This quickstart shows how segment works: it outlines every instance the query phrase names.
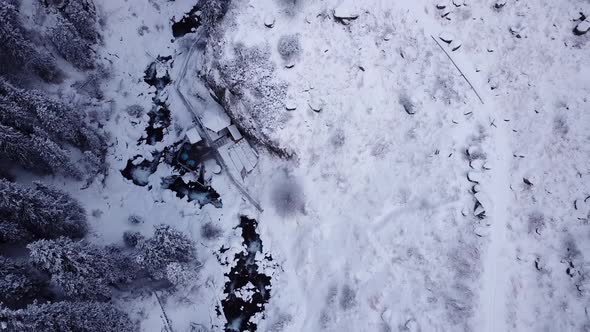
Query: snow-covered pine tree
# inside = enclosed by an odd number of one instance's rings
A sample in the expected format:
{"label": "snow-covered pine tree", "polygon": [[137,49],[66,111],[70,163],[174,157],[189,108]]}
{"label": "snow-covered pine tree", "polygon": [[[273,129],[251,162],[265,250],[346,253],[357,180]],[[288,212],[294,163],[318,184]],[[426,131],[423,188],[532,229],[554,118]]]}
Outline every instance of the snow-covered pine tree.
{"label": "snow-covered pine tree", "polygon": [[28,263],[10,258],[0,256],[0,290],[0,303],[12,309],[22,308],[36,300],[48,299],[49,294],[47,290],[48,283],[46,278],[32,268]]}
{"label": "snow-covered pine tree", "polygon": [[[106,149],[105,138],[85,123],[82,115],[77,111],[40,91],[34,90],[25,90],[15,87],[0,76],[0,124],[17,129],[17,133],[11,132],[10,135],[25,134],[42,137],[44,141],[34,140],[20,148],[28,151],[32,149],[24,149],[34,143],[38,146],[48,145],[55,146],[59,143],[68,143],[84,151],[85,159],[85,164],[89,174],[96,173],[104,163],[104,156]],[[81,177],[80,171],[70,165],[64,169],[65,173],[71,174]],[[68,153],[60,148],[53,153],[57,157],[66,162],[69,158],[64,158]],[[52,173],[59,172],[60,168],[45,168],[45,173]],[[22,163],[25,168],[42,172],[29,163]],[[34,158],[43,159],[42,157],[26,153],[28,159]],[[15,148],[20,147],[7,143],[6,145]],[[26,161],[26,159],[18,158],[14,161]],[[9,130],[4,128],[7,136]],[[48,138],[54,142],[47,142]],[[41,153],[46,150],[40,150]]]}
{"label": "snow-covered pine tree", "polygon": [[[30,134],[34,132],[34,128],[37,122],[38,122],[36,116],[16,103],[0,92],[0,124],[14,128],[22,132]],[[2,78],[0,78],[0,85],[2,85]]]}
{"label": "snow-covered pine tree", "polygon": [[[15,104],[20,106],[22,110],[26,111],[32,116],[36,118],[31,125],[43,128],[55,141],[62,142],[66,142],[76,147],[85,148],[85,141],[94,140],[94,137],[87,139],[83,134],[81,129],[86,127],[81,114],[66,105],[38,90],[24,90],[14,86],[4,79],[0,78],[0,96],[4,96],[3,100],[10,103],[4,107],[9,107]],[[28,130],[24,132],[30,133]]]}
{"label": "snow-covered pine tree", "polygon": [[62,236],[67,236],[75,238],[81,238],[87,233],[86,213],[77,201],[67,194],[39,183],[33,188],[26,187],[0,178],[0,221],[15,223],[21,228],[25,229],[34,239],[56,238]]}
{"label": "snow-covered pine tree", "polygon": [[91,46],[91,43],[82,38],[72,23],[66,19],[58,16],[55,25],[49,29],[49,38],[61,56],[77,68],[82,69],[93,69],[95,66],[94,55],[94,51]]}
{"label": "snow-covered pine tree", "polygon": [[211,0],[207,1],[202,1],[201,12],[202,12],[201,17],[204,23],[205,28],[209,31],[213,29],[216,23],[225,15],[229,8],[231,1],[229,0]]}
{"label": "snow-covered pine tree", "polygon": [[58,303],[39,304],[31,305],[24,309],[16,310],[4,309],[0,310],[0,326],[5,326],[5,331],[32,331],[55,332],[133,332],[138,330],[137,326],[131,321],[127,314],[119,310],[113,305],[108,303],[90,302],[56,302]]}
{"label": "snow-covered pine tree", "polygon": [[0,73],[12,70],[16,67],[31,71],[46,81],[51,82],[56,82],[60,80],[63,75],[56,65],[54,60],[48,52],[40,53],[26,35],[26,31],[22,26],[19,20],[19,13],[14,1],[6,0],[0,0],[0,46],[0,58],[3,65],[0,68]]}
{"label": "snow-covered pine tree", "polygon": [[111,295],[110,286],[129,281],[133,276],[130,271],[134,271],[132,264],[120,251],[114,248],[99,247],[83,241],[74,241],[64,237],[53,240],[40,240],[28,245],[31,259],[39,269],[50,274],[54,283],[60,286],[68,298],[74,300],[108,300]]}
{"label": "snow-covered pine tree", "polygon": [[35,237],[25,228],[17,222],[12,221],[8,220],[0,219],[0,244],[26,243]]}
{"label": "snow-covered pine tree", "polygon": [[92,0],[79,0],[77,1],[68,1],[67,4],[60,9],[62,14],[72,25],[82,38],[92,44],[97,43],[99,35],[97,31],[97,17],[96,8]]}
{"label": "snow-covered pine tree", "polygon": [[155,226],[155,231],[153,237],[146,239],[140,239],[137,244],[138,252],[136,258],[136,262],[143,268],[147,270],[154,279],[166,279],[168,265],[171,263],[188,263],[196,258],[195,250],[193,242],[184,234],[170,226],[164,224]]}
{"label": "snow-covered pine tree", "polygon": [[[0,124],[0,158],[10,160],[24,168],[42,174],[61,174],[72,177],[76,179],[82,179],[82,172],[71,162],[69,153],[61,148],[55,143],[49,139],[35,134],[31,135],[26,135],[12,128]],[[37,131],[42,133],[42,129]]]}

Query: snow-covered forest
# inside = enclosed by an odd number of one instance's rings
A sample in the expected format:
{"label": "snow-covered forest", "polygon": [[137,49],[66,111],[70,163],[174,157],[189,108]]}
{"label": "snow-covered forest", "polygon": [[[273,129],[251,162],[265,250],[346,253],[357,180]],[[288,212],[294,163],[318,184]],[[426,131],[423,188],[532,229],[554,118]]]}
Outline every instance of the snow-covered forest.
{"label": "snow-covered forest", "polygon": [[590,2],[586,0],[441,0],[392,1],[376,0],[143,0],[0,0],[0,331],[163,331],[167,332],[258,331],[590,331],[590,204]]}

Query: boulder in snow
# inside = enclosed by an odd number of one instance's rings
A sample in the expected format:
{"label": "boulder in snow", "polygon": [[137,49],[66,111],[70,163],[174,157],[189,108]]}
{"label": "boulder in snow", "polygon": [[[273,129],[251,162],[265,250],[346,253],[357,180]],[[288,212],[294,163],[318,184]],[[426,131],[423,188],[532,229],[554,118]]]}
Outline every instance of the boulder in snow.
{"label": "boulder in snow", "polygon": [[273,27],[275,23],[275,19],[274,17],[270,15],[266,15],[264,19],[264,24],[267,28],[271,28]]}
{"label": "boulder in snow", "polygon": [[494,5],[494,8],[499,9],[505,6],[506,4],[506,0],[497,0]]}
{"label": "boulder in snow", "polygon": [[343,23],[348,24],[348,22],[357,19],[359,16],[358,12],[354,5],[354,1],[347,1],[342,3],[334,9],[333,14],[335,18]]}
{"label": "boulder in snow", "polygon": [[483,168],[484,162],[482,159],[473,159],[475,160],[471,160],[469,163],[470,168],[474,169],[475,170],[480,170]]}
{"label": "boulder in snow", "polygon": [[287,111],[292,111],[296,110],[297,106],[296,102],[293,100],[287,100],[285,103],[285,107]]}
{"label": "boulder in snow", "polygon": [[479,184],[475,184],[472,188],[472,190],[474,194],[477,193],[481,192],[481,185]]}
{"label": "boulder in snow", "polygon": [[[481,206],[484,211],[488,211],[489,212],[492,208],[492,202],[491,200],[485,193],[481,192],[477,192],[474,196],[479,204],[475,204]],[[478,215],[480,214],[476,214],[474,215]]]}
{"label": "boulder in snow", "polygon": [[471,172],[468,172],[467,177],[468,181],[472,182],[473,183],[480,183],[482,178],[480,172],[473,171],[469,171]]}
{"label": "boulder in snow", "polygon": [[578,23],[574,29],[574,34],[577,35],[583,35],[590,31],[590,20],[589,22],[587,18],[586,20],[582,21],[583,22]]}
{"label": "boulder in snow", "polygon": [[311,97],[309,102],[309,106],[313,111],[318,113],[322,111],[323,107],[323,102],[320,98],[316,97]]}
{"label": "boulder in snow", "polygon": [[474,210],[474,216],[483,216],[485,213],[486,212],[484,208],[481,204],[476,204],[476,206]]}

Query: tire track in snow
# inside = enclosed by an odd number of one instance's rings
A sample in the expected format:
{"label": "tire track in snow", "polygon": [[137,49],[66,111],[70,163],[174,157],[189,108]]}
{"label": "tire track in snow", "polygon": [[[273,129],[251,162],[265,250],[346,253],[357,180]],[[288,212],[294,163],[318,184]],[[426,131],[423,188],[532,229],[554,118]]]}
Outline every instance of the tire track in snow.
{"label": "tire track in snow", "polygon": [[[507,300],[510,293],[509,256],[514,250],[508,238],[507,224],[508,218],[509,197],[511,197],[510,186],[510,174],[509,169],[511,153],[508,133],[503,122],[496,128],[490,127],[490,144],[494,147],[489,155],[493,164],[490,176],[484,184],[484,189],[492,201],[493,206],[486,209],[492,211],[488,216],[490,227],[488,248],[483,263],[483,272],[482,277],[483,289],[480,295],[481,301],[481,312],[485,330],[490,332],[503,331],[508,331],[507,321],[508,315]],[[483,113],[490,117],[499,116],[491,111],[502,109],[494,106],[491,98],[487,98],[487,104]]]}
{"label": "tire track in snow", "polygon": [[[490,201],[485,209],[486,215],[485,223],[489,225],[488,244],[482,259],[483,270],[481,276],[482,289],[480,293],[479,309],[474,318],[474,323],[478,330],[491,332],[508,331],[508,297],[511,292],[510,285],[510,263],[509,258],[516,251],[508,238],[508,230],[507,225],[509,218],[508,210],[512,193],[510,189],[510,165],[512,154],[510,139],[511,134],[506,126],[506,122],[499,120],[505,118],[503,108],[494,101],[494,96],[487,92],[487,85],[481,80],[482,76],[467,75],[466,79],[472,82],[475,88],[482,96],[484,103],[473,112],[476,118],[475,126],[480,125],[487,128],[488,139],[484,143],[482,147],[487,156],[487,163],[492,169],[487,171],[482,181],[482,193],[488,197]],[[462,53],[452,56],[465,73],[476,73],[475,67],[467,57]]]}
{"label": "tire track in snow", "polygon": [[[485,127],[489,127],[489,138],[487,148],[488,162],[493,162],[492,170],[488,171],[486,179],[482,184],[486,194],[491,198],[491,207],[486,209],[486,221],[490,226],[488,246],[482,261],[483,269],[481,277],[482,289],[480,293],[479,309],[475,314],[473,321],[475,330],[496,332],[509,330],[507,322],[508,316],[507,300],[510,293],[509,255],[515,251],[514,247],[508,240],[508,233],[507,228],[509,199],[512,195],[510,188],[510,159],[512,155],[509,140],[510,132],[504,126],[502,110],[494,101],[494,96],[488,93],[483,77],[471,74],[476,72],[475,67],[463,51],[449,55],[464,74],[464,78],[471,84],[484,105],[479,105],[479,101],[475,98],[470,101],[474,107],[475,125],[479,124]],[[423,8],[431,3],[416,3],[404,2],[403,4],[411,15],[423,25],[425,36],[437,36],[445,29],[435,20],[424,12]],[[497,119],[495,127],[489,126],[489,119]]]}

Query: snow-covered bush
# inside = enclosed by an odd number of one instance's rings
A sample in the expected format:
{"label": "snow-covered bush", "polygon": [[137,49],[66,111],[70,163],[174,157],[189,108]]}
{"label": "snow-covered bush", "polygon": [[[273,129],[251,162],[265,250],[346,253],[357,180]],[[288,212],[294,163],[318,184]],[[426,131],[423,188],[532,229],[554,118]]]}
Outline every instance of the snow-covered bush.
{"label": "snow-covered bush", "polygon": [[34,188],[28,188],[21,185],[0,179],[0,220],[17,223],[20,228],[24,229],[36,239],[47,238],[55,238],[61,236],[82,237],[87,233],[86,213],[79,203],[67,194],[56,189],[37,183]]}
{"label": "snow-covered bush", "polygon": [[[222,58],[218,67],[218,74],[208,76],[208,83],[217,91],[229,90],[232,94],[224,93],[225,97],[223,101],[224,106],[240,126],[243,131],[252,138],[265,145],[274,152],[281,156],[286,156],[290,155],[284,148],[276,145],[271,136],[284,120],[282,109],[287,98],[287,84],[276,77],[274,63],[271,59],[271,47],[248,47],[238,43],[233,50],[233,57]],[[256,112],[251,112],[250,109],[256,109]]]}
{"label": "snow-covered bush", "polygon": [[144,223],[145,222],[143,217],[136,214],[133,214],[128,217],[128,222],[135,225]]}
{"label": "snow-covered bush", "polygon": [[136,262],[143,268],[147,270],[154,279],[166,279],[167,268],[170,263],[186,263],[194,260],[196,256],[193,242],[187,236],[167,225],[156,225],[154,235],[150,238],[140,240],[137,245],[138,252],[136,256]]}
{"label": "snow-covered bush", "polygon": [[135,104],[134,105],[130,105],[130,106],[126,108],[126,112],[132,117],[137,118],[141,117],[145,112],[144,108],[142,106]]}
{"label": "snow-covered bush", "polygon": [[46,293],[47,281],[40,274],[35,272],[29,265],[21,261],[17,261],[10,258],[0,256],[0,303],[13,309],[22,307],[33,302],[33,300],[45,297]]}
{"label": "snow-covered bush", "polygon": [[166,279],[176,286],[184,286],[189,284],[197,279],[197,272],[195,268],[190,264],[174,262],[168,264],[166,268]]}
{"label": "snow-covered bush", "polygon": [[30,305],[25,309],[16,310],[4,309],[0,309],[0,326],[3,331],[32,331],[55,332],[117,332],[122,331],[129,332],[138,331],[137,327],[124,312],[121,311],[111,304],[94,302],[59,302],[55,303]]}
{"label": "snow-covered bush", "polygon": [[144,239],[144,237],[139,232],[126,231],[123,235],[123,239],[126,246],[133,248],[136,247],[139,242],[140,241]]}
{"label": "snow-covered bush", "polygon": [[206,29],[209,31],[214,28],[215,25],[226,13],[228,11],[231,0],[209,0],[205,1],[201,1],[201,18]]}
{"label": "snow-covered bush", "polygon": [[348,285],[344,285],[342,288],[342,291],[339,302],[340,306],[343,310],[347,310],[353,308],[356,304],[356,292],[352,287]]}
{"label": "snow-covered bush", "polygon": [[301,52],[301,48],[300,39],[299,35],[295,34],[288,35],[281,36],[278,42],[278,51],[281,56],[284,60],[291,60],[297,57]]}

